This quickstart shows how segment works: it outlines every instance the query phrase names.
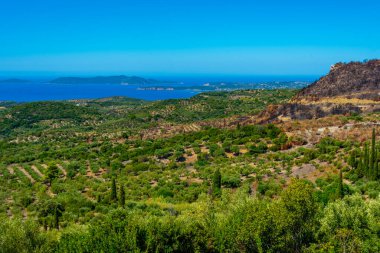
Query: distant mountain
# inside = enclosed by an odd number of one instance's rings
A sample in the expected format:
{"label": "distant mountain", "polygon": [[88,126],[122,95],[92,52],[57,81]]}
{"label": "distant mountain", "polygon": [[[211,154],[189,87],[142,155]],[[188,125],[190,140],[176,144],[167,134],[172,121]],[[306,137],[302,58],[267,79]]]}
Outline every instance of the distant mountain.
{"label": "distant mountain", "polygon": [[280,105],[274,105],[270,106],[258,116],[258,123],[264,123],[280,121],[285,121],[293,119],[308,119],[319,118],[331,115],[346,115],[355,113],[370,112],[380,112],[380,60],[373,60],[366,62],[338,63],[332,66],[328,75],[323,77],[309,86],[304,88],[288,103]]}
{"label": "distant mountain", "polygon": [[52,80],[50,83],[59,84],[136,84],[157,84],[162,83],[164,82],[152,79],[146,79],[141,77],[133,76],[126,76],[123,75],[119,76],[102,76],[86,78],[80,77],[63,77]]}
{"label": "distant mountain", "polygon": [[0,83],[28,83],[31,81],[20,79],[8,79],[4,80],[0,80]]}

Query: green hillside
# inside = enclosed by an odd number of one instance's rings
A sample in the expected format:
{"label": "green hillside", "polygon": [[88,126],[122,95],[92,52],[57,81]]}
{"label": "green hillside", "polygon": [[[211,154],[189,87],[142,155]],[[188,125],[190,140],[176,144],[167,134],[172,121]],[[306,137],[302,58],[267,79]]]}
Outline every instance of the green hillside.
{"label": "green hillside", "polygon": [[244,120],[256,115],[269,104],[287,102],[295,94],[295,90],[248,90],[242,91],[205,93],[186,99],[150,102],[120,97],[90,100],[9,104],[1,110],[0,168],[0,252],[310,252],[339,251],[346,246],[357,252],[377,252],[379,248],[380,200],[379,144],[377,139],[379,114],[331,116],[326,118],[264,125],[254,125]]}

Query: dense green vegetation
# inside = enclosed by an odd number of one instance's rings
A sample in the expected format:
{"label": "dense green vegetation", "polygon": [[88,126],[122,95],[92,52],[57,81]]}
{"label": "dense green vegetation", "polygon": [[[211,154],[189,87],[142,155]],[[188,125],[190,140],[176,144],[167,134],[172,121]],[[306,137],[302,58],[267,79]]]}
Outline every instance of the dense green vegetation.
{"label": "dense green vegetation", "polygon": [[187,100],[168,100],[160,101],[148,104],[139,111],[136,112],[138,116],[145,111],[152,111],[156,120],[162,119],[178,123],[187,123],[202,120],[217,118],[221,118],[234,115],[242,115],[259,113],[267,106],[270,104],[275,104],[284,102],[290,98],[295,94],[296,90],[288,90],[283,89],[279,90],[261,90],[222,92],[214,92],[202,93]]}
{"label": "dense green vegetation", "polygon": [[370,147],[367,141],[362,149],[355,149],[351,154],[349,162],[351,166],[357,170],[358,176],[362,177],[364,176],[370,179],[375,180],[379,179],[380,174],[379,171],[379,149],[376,143],[376,134],[375,129],[373,129],[371,142]]}
{"label": "dense green vegetation", "polygon": [[[1,111],[0,128],[0,252],[380,252],[380,180],[377,172],[380,156],[375,129],[369,142],[362,142],[352,139],[339,140],[325,135],[316,145],[304,145],[308,141],[299,136],[289,134],[278,125],[239,125],[233,127],[217,128],[207,124],[194,131],[178,131],[167,137],[143,138],[137,133],[150,130],[160,125],[194,124],[200,121],[222,121],[230,116],[236,118],[256,113],[267,104],[285,101],[294,92],[287,90],[267,91],[237,91],[229,93],[211,93],[201,94],[190,99],[152,102],[121,98],[82,101],[9,104]],[[345,121],[356,120],[348,117],[342,117]]]}
{"label": "dense green vegetation", "polygon": [[124,208],[120,207],[91,222],[88,227],[73,226],[64,230],[57,241],[57,230],[41,231],[35,222],[29,221],[25,223],[18,220],[2,220],[0,242],[2,252],[51,252],[207,252],[335,252],[378,252],[380,245],[378,238],[380,217],[380,203],[378,199],[366,201],[357,193],[324,205],[317,201],[316,191],[310,183],[295,179],[287,189],[282,192],[281,198],[273,200],[254,197],[242,190],[234,194],[224,194],[221,200],[213,200],[205,196],[192,205],[180,210],[172,207],[161,207],[153,205],[140,206],[128,202]]}
{"label": "dense green vegetation", "polygon": [[40,102],[15,105],[11,103],[4,103],[7,109],[0,110],[0,136],[6,137],[10,136],[37,135],[49,134],[53,132],[66,132],[61,134],[85,131],[86,135],[90,131],[95,134],[114,134],[123,131],[137,135],[141,129],[148,129],[162,123],[190,123],[205,120],[224,118],[234,115],[245,115],[258,113],[269,104],[284,102],[294,95],[295,90],[247,90],[243,91],[202,93],[189,99],[176,99],[152,102],[148,102],[136,99],[117,97],[108,99],[86,100],[80,100],[68,102]]}
{"label": "dense green vegetation", "polygon": [[[34,103],[29,103],[12,106],[10,110],[6,110],[1,113],[3,115],[0,126],[0,135],[7,135],[15,131],[25,128],[41,128],[43,127],[48,128],[52,126],[46,121],[53,120],[69,120],[73,124],[79,124],[101,115],[95,110],[90,108],[78,107],[73,104],[61,102],[60,103],[54,102],[36,102]],[[40,123],[39,125],[35,123]],[[42,123],[46,122],[46,124]]]}

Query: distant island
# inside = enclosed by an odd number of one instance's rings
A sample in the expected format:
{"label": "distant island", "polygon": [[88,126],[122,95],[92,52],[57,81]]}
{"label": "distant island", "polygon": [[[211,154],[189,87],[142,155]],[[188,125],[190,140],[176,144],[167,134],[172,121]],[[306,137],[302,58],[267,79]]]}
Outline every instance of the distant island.
{"label": "distant island", "polygon": [[135,76],[129,76],[121,75],[119,76],[102,76],[85,78],[81,77],[63,77],[55,79],[49,82],[49,83],[58,84],[130,84],[134,85],[141,84],[158,84],[167,83],[165,82],[152,79],[146,79],[141,77]]}
{"label": "distant island", "polygon": [[12,79],[0,80],[0,83],[30,83],[30,81],[21,79],[14,79],[16,78]]}

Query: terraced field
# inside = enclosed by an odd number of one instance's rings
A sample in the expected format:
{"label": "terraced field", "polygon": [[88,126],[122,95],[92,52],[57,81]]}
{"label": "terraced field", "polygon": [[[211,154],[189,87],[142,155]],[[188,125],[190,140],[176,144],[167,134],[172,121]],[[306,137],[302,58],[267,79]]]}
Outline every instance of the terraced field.
{"label": "terraced field", "polygon": [[[86,253],[85,244],[95,248],[94,252],[105,252],[104,245],[113,245],[108,238],[125,238],[136,243],[142,235],[142,246],[125,246],[140,252],[153,235],[166,235],[160,239],[154,238],[154,242],[163,241],[173,249],[177,249],[166,238],[186,244],[186,240],[177,238],[188,238],[191,245],[202,241],[201,252],[224,252],[223,249],[244,247],[248,244],[228,239],[252,235],[253,231],[262,231],[252,239],[254,247],[258,246],[256,239],[264,240],[268,251],[281,252],[280,247],[273,243],[274,238],[284,238],[276,232],[264,230],[280,224],[278,230],[291,238],[299,227],[321,232],[322,228],[314,217],[323,217],[325,224],[329,224],[331,205],[345,205],[354,201],[367,213],[376,212],[380,183],[371,171],[375,171],[375,162],[371,168],[370,162],[380,148],[377,142],[380,131],[380,114],[330,116],[320,119],[281,122],[277,124],[255,125],[256,109],[268,103],[254,96],[263,96],[267,99],[282,100],[285,91],[241,91],[237,92],[201,95],[188,100],[133,104],[108,100],[104,102],[78,101],[78,112],[67,101],[62,106],[67,112],[65,118],[57,118],[53,114],[31,118],[27,116],[38,104],[20,105],[6,109],[16,117],[17,125],[10,127],[10,122],[0,122],[2,136],[0,140],[0,219],[10,226],[4,229],[28,229],[27,224],[32,224],[36,229],[32,234],[51,239],[53,252],[72,252],[80,249]],[[242,101],[249,101],[251,108],[238,111]],[[365,230],[372,236],[378,235],[375,225]],[[324,241],[310,238],[309,249],[313,244],[324,245]],[[204,100],[213,101],[205,111],[202,104]],[[161,246],[154,246],[157,252],[165,252]],[[186,122],[194,113],[198,113],[193,121]],[[184,115],[175,115],[184,108]],[[260,250],[250,248],[247,252],[255,252]],[[376,225],[380,218],[372,217]],[[306,209],[309,218],[304,219]],[[74,117],[68,116],[74,110]],[[180,252],[197,252],[193,250]]]}

